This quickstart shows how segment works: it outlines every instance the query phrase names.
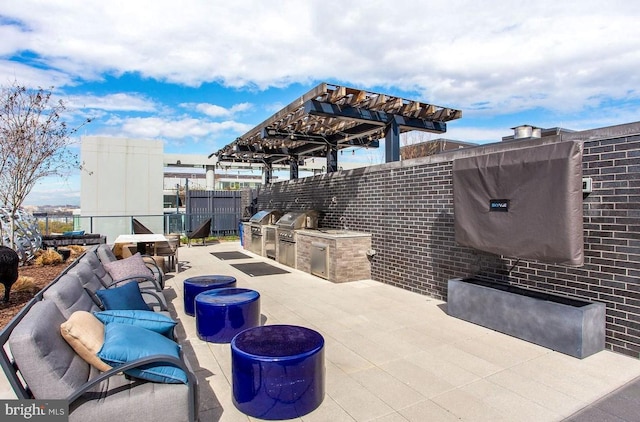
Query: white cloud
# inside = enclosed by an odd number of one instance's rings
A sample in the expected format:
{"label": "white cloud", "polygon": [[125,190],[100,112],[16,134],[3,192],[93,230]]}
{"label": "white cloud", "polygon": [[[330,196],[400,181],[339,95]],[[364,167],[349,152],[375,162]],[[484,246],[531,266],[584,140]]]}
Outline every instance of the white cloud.
{"label": "white cloud", "polygon": [[25,205],[60,205],[64,204],[73,205],[80,205],[80,178],[77,174],[69,177],[49,177],[40,179],[36,184],[28,196],[25,201]]}
{"label": "white cloud", "polygon": [[234,104],[231,108],[226,108],[218,105],[207,103],[186,103],[180,104],[181,107],[189,109],[193,109],[207,116],[215,118],[224,117],[231,117],[238,113],[250,110],[253,106],[252,104],[245,102],[244,103]]}
{"label": "white cloud", "polygon": [[[388,2],[374,1],[345,3],[338,1],[223,2],[206,0],[121,2],[117,6],[103,1],[51,1],[23,0],[2,5],[4,15],[23,22],[23,26],[4,27],[2,31],[18,42],[5,43],[0,51],[5,55],[27,50],[37,53],[48,65],[75,78],[95,79],[105,72],[116,75],[138,71],[142,76],[193,86],[208,82],[220,82],[228,86],[262,88],[329,78],[365,87],[393,86],[422,93],[427,101],[467,109],[481,106],[494,112],[512,112],[535,106],[569,111],[578,110],[585,104],[597,104],[608,97],[630,96],[638,100],[640,79],[634,70],[640,65],[640,33],[632,30],[640,13],[638,2],[612,0],[605,9],[600,1],[586,0],[579,3],[551,1],[526,2],[484,2],[456,0],[444,3],[405,1]],[[208,112],[217,117],[223,111],[211,106]]]}
{"label": "white cloud", "polygon": [[18,62],[0,59],[0,85],[8,86],[12,84],[16,81],[21,85],[33,88],[41,87],[46,88],[52,86],[57,87],[73,84],[73,77],[63,72],[47,69],[43,69],[26,65]]}
{"label": "white cloud", "polygon": [[73,108],[94,109],[108,111],[124,111],[147,112],[153,112],[158,110],[158,107],[153,100],[151,100],[142,95],[138,94],[117,93],[102,96],[92,95],[73,95],[65,98],[66,104]]}
{"label": "white cloud", "polygon": [[232,121],[216,122],[212,122],[191,118],[186,118],[164,119],[157,117],[146,117],[144,118],[127,118],[110,122],[112,125],[116,123],[118,127],[123,133],[121,135],[136,138],[152,138],[179,139],[192,138],[197,140],[200,139],[214,138],[228,132],[235,133],[236,136],[249,130],[252,126]]}

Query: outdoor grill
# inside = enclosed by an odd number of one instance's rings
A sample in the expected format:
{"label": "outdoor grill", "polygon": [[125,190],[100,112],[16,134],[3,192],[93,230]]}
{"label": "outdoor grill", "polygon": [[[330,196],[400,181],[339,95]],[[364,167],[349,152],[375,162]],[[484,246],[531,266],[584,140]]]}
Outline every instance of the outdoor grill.
{"label": "outdoor grill", "polygon": [[[252,216],[249,221],[250,225],[251,241],[248,249],[252,252],[262,256],[265,256],[266,242],[265,235],[267,231],[267,227],[274,224],[284,214],[278,210],[261,210]],[[275,235],[273,239],[269,239],[273,242],[274,257],[275,259]]]}
{"label": "outdoor grill", "polygon": [[276,223],[278,238],[278,262],[291,267],[295,267],[296,241],[296,230],[308,228],[309,229],[317,229],[318,225],[318,211],[312,210],[304,211],[290,212],[283,215]]}

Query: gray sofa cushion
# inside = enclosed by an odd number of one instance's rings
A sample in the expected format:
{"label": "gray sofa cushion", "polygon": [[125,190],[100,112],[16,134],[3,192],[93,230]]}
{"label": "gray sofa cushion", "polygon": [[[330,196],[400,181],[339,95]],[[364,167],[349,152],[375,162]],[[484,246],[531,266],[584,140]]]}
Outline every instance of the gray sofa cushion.
{"label": "gray sofa cushion", "polygon": [[90,291],[95,293],[95,291],[104,288],[104,286],[99,277],[96,273],[95,268],[85,260],[83,259],[73,267],[69,272],[69,274],[76,274],[83,286]]}
{"label": "gray sofa cushion", "polygon": [[117,260],[117,258],[113,252],[110,246],[109,246],[105,244],[104,244],[97,246],[96,253],[101,262],[105,263],[107,262],[111,262]]}
{"label": "gray sofa cushion", "polygon": [[[103,282],[97,277],[95,269],[91,267],[87,260],[82,259],[79,263],[74,266],[69,272],[69,274],[73,274],[77,276],[85,289],[94,294],[98,290],[104,288]],[[167,303],[166,299],[162,293],[157,291],[154,285],[150,282],[142,281],[139,285],[143,299],[152,310],[167,309]],[[100,299],[91,299],[95,301]],[[109,283],[111,280],[109,277]],[[148,291],[153,293],[146,292]]]}
{"label": "gray sofa cushion", "polygon": [[89,295],[84,289],[80,280],[76,274],[67,273],[59,278],[58,281],[45,290],[43,294],[44,299],[52,301],[58,308],[65,319],[70,317],[72,313],[78,310],[92,312],[101,310],[94,302]]}
{"label": "gray sofa cushion", "polygon": [[103,382],[95,392],[87,393],[70,405],[70,421],[112,422],[169,421],[188,421],[188,411],[189,405],[188,386],[184,384],[167,384],[147,382],[135,379],[128,379],[123,376],[110,377],[108,382]]}
{"label": "gray sofa cushion", "polygon": [[[23,377],[36,399],[65,399],[90,379],[96,376],[100,373],[79,357],[61,336],[59,326],[66,320],[52,301],[44,300],[33,305],[29,312],[13,331],[9,339],[10,350]],[[189,404],[188,386],[184,384],[163,384],[147,382],[136,379],[129,379],[119,373],[102,382],[70,404],[69,421],[83,421],[100,422],[153,420],[162,421],[187,421]]]}
{"label": "gray sofa cushion", "polygon": [[96,276],[103,280],[107,273],[107,272],[102,263],[98,257],[95,252],[89,251],[80,258],[80,262],[84,263],[90,266]]}
{"label": "gray sofa cushion", "polygon": [[66,319],[54,303],[46,300],[35,304],[24,318],[13,331],[9,339],[10,350],[26,382],[36,399],[64,399],[88,380],[91,372],[90,365],[77,355],[60,334],[60,326]]}

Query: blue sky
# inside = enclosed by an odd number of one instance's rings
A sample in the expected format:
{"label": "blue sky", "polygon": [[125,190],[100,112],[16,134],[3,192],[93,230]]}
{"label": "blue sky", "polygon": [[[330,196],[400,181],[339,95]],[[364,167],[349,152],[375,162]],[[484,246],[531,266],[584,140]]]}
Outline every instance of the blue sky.
{"label": "blue sky", "polygon": [[[83,127],[79,135],[103,135],[163,140],[166,153],[211,154],[321,82],[340,84],[463,110],[463,118],[449,123],[446,138],[479,143],[497,142],[519,124],[580,130],[638,121],[640,102],[640,35],[635,29],[640,13],[640,3],[625,0],[599,1],[432,1],[288,0],[223,2],[215,0],[149,1],[10,0],[0,4],[0,86],[16,82],[29,86],[55,87],[55,95],[67,103],[69,114],[65,117],[72,126],[91,116],[92,123]],[[43,179],[28,197],[27,204],[79,204],[79,176],[75,174],[67,179]],[[358,150],[352,160],[371,161],[370,151]]]}

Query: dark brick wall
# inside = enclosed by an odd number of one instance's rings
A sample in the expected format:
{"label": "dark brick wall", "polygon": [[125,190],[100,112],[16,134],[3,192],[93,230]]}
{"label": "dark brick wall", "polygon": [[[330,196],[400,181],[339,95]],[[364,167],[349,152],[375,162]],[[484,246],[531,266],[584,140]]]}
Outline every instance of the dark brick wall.
{"label": "dark brick wall", "polygon": [[274,208],[292,210],[316,209],[322,211],[320,226],[341,228],[340,217],[344,217],[347,228],[372,233],[372,247],[377,253],[372,259],[372,278],[379,281],[446,301],[447,281],[451,278],[479,274],[538,289],[603,302],[607,304],[607,348],[640,358],[640,123],[562,135],[562,139],[582,140],[584,145],[583,176],[592,177],[594,190],[584,201],[585,265],[577,268],[512,259],[483,253],[459,246],[455,243],[452,189],[452,162],[453,158],[560,141],[560,136],[531,140],[505,142],[440,154],[434,156],[282,182],[262,188],[258,197],[258,209]]}

